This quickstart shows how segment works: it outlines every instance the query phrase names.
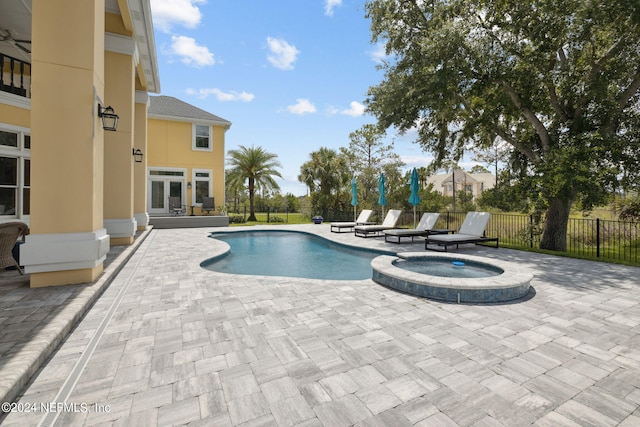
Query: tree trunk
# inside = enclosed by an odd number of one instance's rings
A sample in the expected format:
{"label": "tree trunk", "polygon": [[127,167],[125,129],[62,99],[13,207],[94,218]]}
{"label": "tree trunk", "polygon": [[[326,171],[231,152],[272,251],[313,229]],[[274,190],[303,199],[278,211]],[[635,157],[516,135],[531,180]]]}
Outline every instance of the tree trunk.
{"label": "tree trunk", "polygon": [[552,201],[546,213],[544,228],[539,248],[543,249],[566,252],[567,226],[572,203],[572,199],[556,197]]}
{"label": "tree trunk", "polygon": [[247,220],[250,221],[257,221],[254,210],[254,199],[255,187],[255,183],[253,178],[249,178],[249,188],[250,210],[250,214]]}

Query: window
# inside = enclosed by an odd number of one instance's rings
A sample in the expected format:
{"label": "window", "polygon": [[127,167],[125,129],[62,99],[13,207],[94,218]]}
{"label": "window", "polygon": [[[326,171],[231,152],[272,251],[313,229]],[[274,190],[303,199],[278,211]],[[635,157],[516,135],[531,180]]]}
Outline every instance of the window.
{"label": "window", "polygon": [[194,203],[199,204],[203,203],[203,197],[211,197],[212,193],[212,187],[211,178],[212,172],[209,170],[194,169],[193,171],[194,191],[193,197]]}
{"label": "window", "polygon": [[212,151],[211,132],[211,126],[208,125],[194,124],[193,129],[194,138],[193,139],[193,149],[197,150]]}
{"label": "window", "polygon": [[30,214],[30,137],[25,130],[6,125],[0,125],[0,218],[21,218]]}

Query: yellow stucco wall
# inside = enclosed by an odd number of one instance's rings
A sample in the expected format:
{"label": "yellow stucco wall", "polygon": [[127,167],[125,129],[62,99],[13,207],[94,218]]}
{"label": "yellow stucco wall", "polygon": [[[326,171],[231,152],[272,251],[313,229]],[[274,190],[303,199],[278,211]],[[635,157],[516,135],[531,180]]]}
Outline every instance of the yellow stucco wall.
{"label": "yellow stucco wall", "polygon": [[12,125],[26,128],[30,128],[31,119],[31,115],[30,110],[0,103],[0,123],[8,124]]}
{"label": "yellow stucco wall", "polygon": [[[138,214],[147,212],[146,203],[147,199],[146,178],[146,165],[148,160],[147,137],[147,103],[135,103],[134,110],[135,121],[134,128],[134,137],[133,148],[141,150],[143,154],[142,163],[136,163],[135,160],[133,165],[134,173],[134,213]],[[138,230],[146,228],[138,224]]]}
{"label": "yellow stucco wall", "polygon": [[[85,236],[103,227],[103,133],[96,112],[95,97],[104,97],[104,0],[89,2],[82,0],[32,0],[32,91],[30,124],[32,141],[31,198],[30,233],[35,236],[51,234],[55,236],[76,233]],[[31,273],[30,285],[35,287],[86,282],[94,280],[103,270],[101,261],[97,266],[75,270]],[[42,249],[40,259],[46,256],[46,249]]]}
{"label": "yellow stucco wall", "polygon": [[134,69],[133,58],[127,55],[110,52],[106,52],[106,67],[105,104],[113,107],[119,117],[117,132],[110,131],[105,132],[104,163],[105,167],[104,174],[105,179],[104,196],[104,219],[122,219],[133,218],[133,159],[132,155],[134,115]]}
{"label": "yellow stucco wall", "polygon": [[[102,170],[102,132],[95,109],[94,92],[101,97],[104,85],[104,3],[75,1],[69,7],[61,8],[58,2],[34,1],[33,32],[33,69],[32,90],[34,94],[47,94],[47,96],[33,96],[31,110],[32,148],[31,233],[69,233],[93,231],[102,227],[102,191],[103,187]],[[68,22],[77,22],[77,26],[69,26]],[[86,19],[89,15],[95,19]]]}
{"label": "yellow stucco wall", "polygon": [[[149,118],[148,123],[148,167],[183,168],[187,170],[186,181],[192,181],[192,169],[208,169],[212,171],[212,194],[216,202],[216,206],[222,206],[224,202],[224,158],[225,150],[224,143],[225,129],[221,126],[212,126],[212,151],[192,150],[192,143],[193,123]],[[192,205],[192,190],[187,190],[186,205]]]}

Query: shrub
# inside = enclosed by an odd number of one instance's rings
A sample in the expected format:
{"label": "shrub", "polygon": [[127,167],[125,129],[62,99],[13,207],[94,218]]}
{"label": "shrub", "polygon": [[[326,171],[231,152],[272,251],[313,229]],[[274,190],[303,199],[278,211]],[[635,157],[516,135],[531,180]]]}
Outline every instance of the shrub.
{"label": "shrub", "polygon": [[240,215],[229,215],[229,223],[232,224],[234,223],[237,224],[245,223],[246,222],[244,216]]}

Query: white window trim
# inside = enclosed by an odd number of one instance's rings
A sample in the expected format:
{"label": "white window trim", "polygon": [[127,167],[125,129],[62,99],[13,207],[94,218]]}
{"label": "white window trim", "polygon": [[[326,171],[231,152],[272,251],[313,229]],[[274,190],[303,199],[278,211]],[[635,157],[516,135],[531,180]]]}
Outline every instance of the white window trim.
{"label": "white window trim", "polygon": [[[212,169],[198,169],[192,169],[191,183],[192,181],[191,195],[192,205],[201,207],[203,203],[195,203],[196,197],[196,181],[208,181],[209,185],[208,197],[212,197],[213,188],[212,177]],[[195,177],[197,173],[208,173],[208,178]]]}
{"label": "white window trim", "polygon": [[[204,151],[209,152],[213,151],[213,126],[209,124],[205,123],[192,123],[192,150],[197,151]],[[196,126],[204,126],[208,127],[209,131],[209,148],[196,147]]]}
{"label": "white window trim", "polygon": [[[0,215],[0,222],[4,222],[19,219],[19,220],[29,222],[30,216],[23,213],[24,207],[24,203],[23,196],[25,187],[24,172],[24,163],[26,159],[31,160],[31,150],[24,147],[24,135],[31,135],[31,129],[8,124],[0,123],[0,130],[3,131],[18,134],[18,147],[13,147],[0,145],[0,156],[5,157],[17,158],[17,164],[18,172],[16,190],[16,213],[13,215]],[[30,190],[33,187],[29,185]]]}

